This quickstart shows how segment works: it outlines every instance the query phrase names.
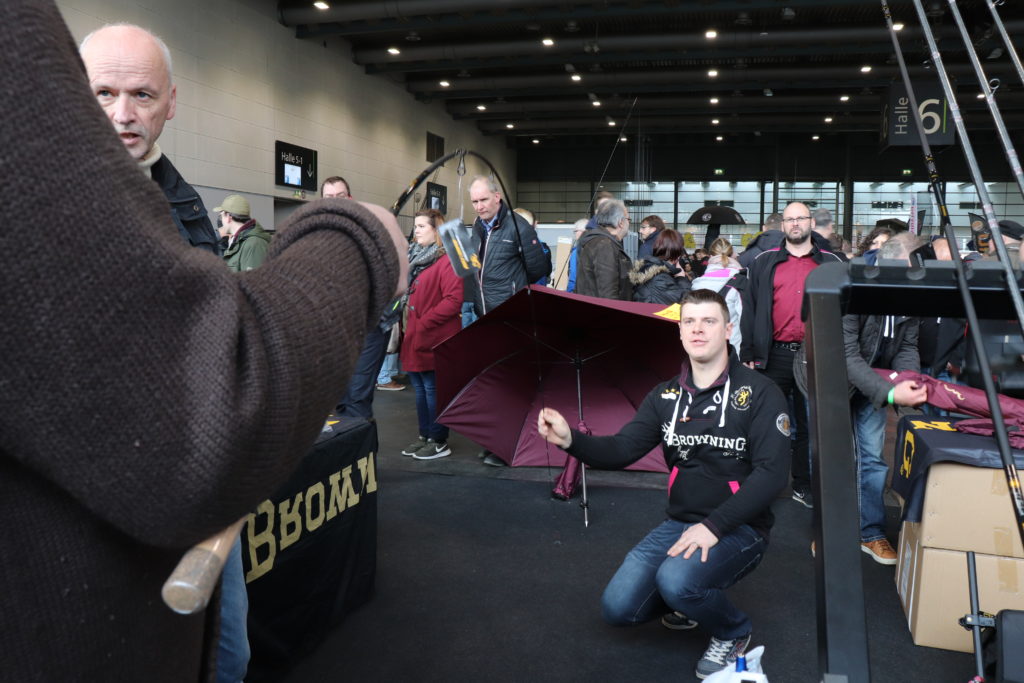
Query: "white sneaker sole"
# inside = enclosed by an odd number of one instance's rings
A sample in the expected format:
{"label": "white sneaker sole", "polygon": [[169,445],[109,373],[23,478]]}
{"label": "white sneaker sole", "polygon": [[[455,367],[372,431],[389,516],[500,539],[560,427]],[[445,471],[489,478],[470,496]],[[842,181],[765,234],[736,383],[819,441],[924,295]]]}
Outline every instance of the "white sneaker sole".
{"label": "white sneaker sole", "polygon": [[877,563],[888,566],[893,566],[897,564],[897,558],[887,559],[888,558],[883,558],[877,555],[864,545],[861,545],[861,551],[867,554]]}
{"label": "white sneaker sole", "polygon": [[431,460],[440,458],[448,456],[451,452],[450,450],[446,450],[441,452],[427,455],[422,455],[416,454],[412,456],[414,459],[421,460]]}

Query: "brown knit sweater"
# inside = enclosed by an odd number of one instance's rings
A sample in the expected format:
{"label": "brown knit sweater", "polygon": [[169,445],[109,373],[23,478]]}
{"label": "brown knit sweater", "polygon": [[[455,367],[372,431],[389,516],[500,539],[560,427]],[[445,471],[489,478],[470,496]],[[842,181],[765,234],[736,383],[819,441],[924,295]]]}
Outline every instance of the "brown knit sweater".
{"label": "brown knit sweater", "polygon": [[205,616],[181,617],[162,605],[159,588],[186,548],[230,524],[276,488],[311,446],[328,411],[346,385],[366,329],[393,293],[399,270],[395,249],[382,225],[355,201],[325,200],[303,207],[279,232],[261,269],[231,274],[215,256],[189,247],[174,228],[164,196],[128,156],[91,94],[71,37],[50,0],[0,2],[0,331],[0,633],[0,679],[16,681],[188,681],[200,678]]}

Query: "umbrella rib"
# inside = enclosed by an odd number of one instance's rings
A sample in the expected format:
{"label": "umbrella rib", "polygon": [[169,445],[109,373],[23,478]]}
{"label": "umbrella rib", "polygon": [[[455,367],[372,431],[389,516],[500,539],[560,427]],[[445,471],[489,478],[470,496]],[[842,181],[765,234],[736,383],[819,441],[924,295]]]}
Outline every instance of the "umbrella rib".
{"label": "umbrella rib", "polygon": [[567,359],[572,360],[573,356],[567,354],[555,347],[545,342],[528,332],[521,329],[514,325],[509,321],[502,321],[508,327],[538,344]]}

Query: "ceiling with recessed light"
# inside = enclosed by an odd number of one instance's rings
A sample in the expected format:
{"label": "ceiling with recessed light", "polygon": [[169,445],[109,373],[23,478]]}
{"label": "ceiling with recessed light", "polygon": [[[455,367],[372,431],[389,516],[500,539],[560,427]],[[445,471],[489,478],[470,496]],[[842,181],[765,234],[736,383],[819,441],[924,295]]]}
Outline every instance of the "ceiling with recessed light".
{"label": "ceiling with recessed light", "polygon": [[[401,83],[417,100],[442,102],[453,119],[471,121],[485,134],[506,136],[514,147],[558,144],[593,136],[642,136],[646,139],[703,139],[727,143],[749,136],[801,134],[807,137],[878,134],[890,84],[900,76],[881,2],[826,0],[547,0],[327,0],[328,9],[314,9],[312,1],[280,0],[278,18],[302,40],[346,39],[352,46],[352,59],[370,74]],[[1024,125],[1024,88],[985,0],[962,0],[958,5],[987,78],[1001,79],[995,97],[1012,131]],[[921,0],[969,128],[993,128],[984,100],[977,98],[980,88],[947,0]],[[903,53],[915,82],[939,83],[913,2],[890,2]],[[1019,52],[1024,52],[1024,13],[1019,3],[1006,3],[997,11]]]}

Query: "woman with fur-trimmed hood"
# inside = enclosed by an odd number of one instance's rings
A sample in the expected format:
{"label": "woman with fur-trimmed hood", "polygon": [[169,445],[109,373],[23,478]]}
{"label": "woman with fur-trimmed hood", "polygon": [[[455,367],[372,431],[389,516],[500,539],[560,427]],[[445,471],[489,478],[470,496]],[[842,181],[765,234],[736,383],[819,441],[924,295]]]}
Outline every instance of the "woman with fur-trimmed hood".
{"label": "woman with fur-trimmed hood", "polygon": [[675,230],[666,229],[659,231],[653,250],[653,255],[644,257],[634,262],[634,267],[628,276],[634,287],[633,301],[669,305],[677,303],[690,288],[690,283],[679,264],[680,260],[685,254],[682,236]]}

